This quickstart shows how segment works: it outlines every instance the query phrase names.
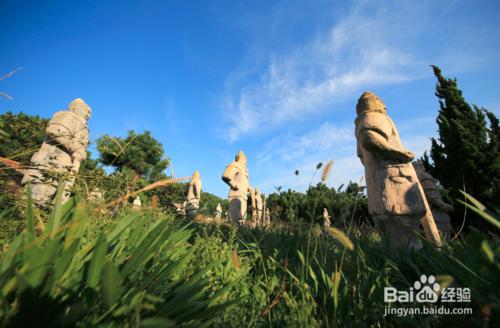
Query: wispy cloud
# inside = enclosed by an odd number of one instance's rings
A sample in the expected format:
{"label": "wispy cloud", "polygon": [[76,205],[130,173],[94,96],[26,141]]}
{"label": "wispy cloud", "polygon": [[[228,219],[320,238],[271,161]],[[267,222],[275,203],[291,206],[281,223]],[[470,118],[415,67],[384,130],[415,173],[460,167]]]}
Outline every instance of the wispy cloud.
{"label": "wispy cloud", "polygon": [[[292,135],[281,135],[271,140],[264,146],[262,151],[256,156],[257,162],[250,169],[263,171],[267,173],[262,181],[255,181],[263,190],[272,191],[275,185],[304,191],[310,183],[316,166],[320,162],[326,163],[330,158],[335,161],[330,183],[339,185],[350,180],[358,180],[362,175],[363,170],[355,153],[356,146],[353,131],[353,126],[339,126],[330,122],[327,122],[315,129],[298,136]],[[299,176],[294,175],[294,170],[299,170]],[[313,183],[318,183],[318,175]]]}
{"label": "wispy cloud", "polygon": [[293,162],[301,159],[305,157],[316,157],[322,154],[334,151],[343,151],[354,143],[354,137],[352,132],[352,128],[342,127],[338,127],[328,121],[318,128],[298,136],[291,135],[285,136],[280,136],[270,141],[265,145],[263,150],[257,157],[257,164],[262,165],[271,160],[278,160],[288,162]]}
{"label": "wispy cloud", "polygon": [[[411,3],[399,1],[370,2],[361,1],[352,6],[349,12],[333,23],[327,31],[285,53],[277,49],[269,49],[269,61],[257,76],[252,75],[252,79],[245,79],[246,75],[237,71],[228,79],[224,105],[228,126],[223,137],[232,142],[248,134],[261,132],[325,110],[329,105],[349,99],[362,88],[366,89],[381,85],[400,83],[430,75],[428,66],[434,59],[445,58],[449,61],[467,64],[471,58],[478,58],[466,51],[458,51],[456,46],[452,47],[454,54],[447,53],[445,46],[441,52],[430,46],[434,39],[429,37],[438,31],[435,21],[440,21],[447,9],[445,4],[422,1]],[[454,46],[459,35],[450,34],[447,40]],[[423,54],[423,47],[431,48]]]}
{"label": "wispy cloud", "polygon": [[364,6],[353,8],[351,13],[341,20],[335,23],[328,32],[305,45],[298,47],[290,54],[273,54],[267,67],[258,80],[243,86],[236,90],[228,90],[226,101],[231,126],[228,131],[229,140],[234,141],[253,130],[271,127],[302,117],[307,114],[321,110],[327,105],[337,101],[343,100],[361,87],[406,81],[415,77],[416,58],[392,44],[386,26],[392,20],[381,10],[372,11],[368,17]]}

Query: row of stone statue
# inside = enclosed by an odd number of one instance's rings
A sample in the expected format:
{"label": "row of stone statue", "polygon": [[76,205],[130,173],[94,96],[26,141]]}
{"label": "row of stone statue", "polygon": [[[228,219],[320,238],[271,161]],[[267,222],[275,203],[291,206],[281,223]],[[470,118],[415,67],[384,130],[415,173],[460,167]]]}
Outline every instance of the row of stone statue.
{"label": "row of stone statue", "polygon": [[[270,214],[266,207],[266,203],[265,195],[262,195],[259,188],[254,188],[249,185],[248,174],[248,170],[246,164],[246,157],[241,150],[236,156],[235,161],[228,165],[223,174],[223,179],[230,187],[228,200],[227,219],[230,222],[253,227],[260,226],[265,226],[270,224]],[[202,183],[199,171],[195,171],[188,185],[184,210],[188,219],[194,219],[196,216],[200,207]],[[215,220],[222,220],[223,216],[223,209],[219,202],[216,209],[215,214]]]}
{"label": "row of stone statue", "polygon": [[[359,99],[356,107],[355,134],[357,141],[357,153],[365,169],[369,212],[375,220],[377,229],[388,238],[391,246],[421,248],[421,243],[414,233],[421,224],[427,237],[439,245],[440,237],[437,227],[444,234],[451,234],[451,227],[448,212],[454,208],[444,202],[438,189],[438,182],[425,171],[421,162],[413,162],[414,154],[403,146],[395,125],[387,113],[385,105],[376,95],[366,91]],[[67,110],[56,112],[49,122],[46,131],[47,136],[40,149],[31,157],[31,168],[26,171],[22,184],[31,184],[33,202],[40,207],[46,207],[52,203],[56,193],[58,180],[64,176],[64,191],[63,200],[67,199],[81,163],[86,157],[86,150],[89,143],[89,132],[87,122],[91,114],[91,108],[82,99],[74,99]],[[256,225],[266,223],[269,215],[259,190],[250,186],[246,155],[240,150],[233,162],[226,167],[221,178],[229,187],[227,214],[232,223]],[[195,216],[199,208],[202,187],[200,175],[197,170],[188,185],[185,208],[187,216],[191,218]]]}

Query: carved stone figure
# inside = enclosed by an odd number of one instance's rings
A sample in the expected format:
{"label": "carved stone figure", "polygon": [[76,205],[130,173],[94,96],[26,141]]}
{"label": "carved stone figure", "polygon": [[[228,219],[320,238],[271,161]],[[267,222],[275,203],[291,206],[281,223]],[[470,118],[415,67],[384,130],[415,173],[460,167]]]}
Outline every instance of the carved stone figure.
{"label": "carved stone figure", "polygon": [[160,199],[158,195],[152,195],[151,200],[151,207],[152,209],[156,209],[158,208],[160,203]]}
{"label": "carved stone figure", "polygon": [[417,175],[433,215],[436,225],[443,235],[450,237],[452,232],[452,227],[448,213],[454,210],[453,206],[445,202],[444,201],[439,191],[438,182],[433,176],[426,172],[422,161],[415,161],[413,164]]}
{"label": "carved stone figure", "polygon": [[172,204],[174,207],[177,214],[181,215],[185,215],[186,210],[185,212],[186,201],[185,201],[181,203],[175,202],[172,203]]}
{"label": "carved stone figure", "polygon": [[234,223],[244,224],[246,219],[247,209],[248,190],[249,186],[248,176],[247,161],[246,157],[241,150],[235,158],[235,161],[229,164],[225,169],[222,175],[222,180],[229,185],[230,188],[228,196],[228,212],[229,220]]}
{"label": "carved stone figure", "polygon": [[271,222],[270,221],[270,212],[268,208],[267,207],[267,197],[264,193],[263,196],[263,210],[262,215],[263,225],[266,227],[270,226]]}
{"label": "carved stone figure", "polygon": [[103,199],[103,193],[98,189],[100,188],[95,188],[90,194],[88,200],[92,202],[98,203],[102,201]]}
{"label": "carved stone figure", "polygon": [[247,224],[252,227],[255,228],[258,223],[257,220],[257,213],[256,204],[255,189],[251,186],[248,187],[248,192],[249,198],[247,202],[247,213],[249,213],[251,217],[251,220],[247,221]]}
{"label": "carved stone figure", "polygon": [[140,199],[138,195],[134,200],[132,204],[132,208],[137,210],[141,208],[142,204],[141,200]]}
{"label": "carved stone figure", "polygon": [[190,182],[188,184],[188,189],[186,199],[186,205],[185,207],[187,219],[191,219],[195,217],[198,211],[200,204],[201,192],[202,188],[202,184],[199,171],[195,171]]}
{"label": "carved stone figure", "polygon": [[264,217],[265,221],[265,225],[267,226],[271,226],[271,217],[270,212],[266,207]]}
{"label": "carved stone figure", "polygon": [[215,211],[215,217],[217,220],[221,220],[222,218],[222,211],[223,211],[220,203],[218,203]]}
{"label": "carved stone figure", "polygon": [[395,125],[387,114],[385,105],[379,97],[370,92],[365,92],[359,99],[356,107],[357,113],[355,134],[357,139],[357,154],[365,168],[368,199],[368,208],[370,213],[374,218],[379,232],[387,237],[391,246],[396,247],[410,247],[418,249],[423,246],[413,230],[418,230],[421,219],[427,236],[440,245],[440,240],[432,216],[413,167],[411,164],[414,154],[403,146]]}
{"label": "carved stone figure", "polygon": [[259,188],[255,188],[255,200],[256,212],[256,217],[257,225],[263,225],[263,199]]}
{"label": "carved stone figure", "polygon": [[23,185],[31,184],[33,202],[39,207],[48,207],[53,201],[57,190],[58,180],[62,180],[64,184],[63,202],[69,198],[70,190],[74,183],[75,179],[75,175],[78,171],[81,163],[87,157],[86,152],[89,141],[89,132],[87,122],[91,115],[91,108],[81,99],[75,99],[69,105],[68,110],[60,111],[55,113],[49,122],[46,131],[47,136],[39,151],[34,154],[31,159],[31,164],[33,167],[26,171],[22,181]]}
{"label": "carved stone figure", "polygon": [[330,216],[326,207],[325,209],[324,207],[323,212],[323,220],[322,224],[323,228],[329,228],[331,225]]}

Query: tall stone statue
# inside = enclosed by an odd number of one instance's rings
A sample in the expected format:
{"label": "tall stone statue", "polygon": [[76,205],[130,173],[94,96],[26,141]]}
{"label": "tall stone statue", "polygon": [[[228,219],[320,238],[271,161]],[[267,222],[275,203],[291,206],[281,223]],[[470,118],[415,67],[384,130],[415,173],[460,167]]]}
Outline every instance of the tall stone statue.
{"label": "tall stone statue", "polygon": [[190,182],[188,184],[188,188],[187,192],[185,209],[187,218],[191,219],[195,217],[198,211],[200,204],[201,192],[202,188],[202,184],[199,171],[195,171]]}
{"label": "tall stone statue", "polygon": [[391,246],[396,247],[410,247],[418,249],[423,246],[413,230],[418,230],[421,220],[428,238],[433,240],[439,247],[440,239],[433,218],[411,162],[414,157],[413,153],[405,148],[402,143],[395,125],[387,113],[385,105],[379,97],[370,92],[366,92],[359,98],[356,109],[357,113],[355,134],[357,141],[357,154],[365,168],[368,199],[368,208],[370,213],[374,218],[379,232],[387,237]]}
{"label": "tall stone statue", "polygon": [[222,175],[222,179],[230,188],[228,196],[229,203],[228,206],[228,214],[230,222],[244,224],[246,219],[249,182],[248,177],[247,160],[243,152],[241,150],[236,156],[234,161],[226,167]]}
{"label": "tall stone statue", "polygon": [[329,228],[331,225],[330,215],[329,214],[327,208],[324,208],[323,211],[323,218],[322,226],[325,228]]}
{"label": "tall stone statue", "polygon": [[220,203],[218,203],[216,208],[215,211],[215,217],[217,220],[221,220],[222,218],[222,211],[223,211]]}
{"label": "tall stone statue", "polygon": [[75,99],[69,105],[68,110],[56,112],[50,120],[46,129],[46,138],[38,152],[33,155],[31,159],[31,165],[34,166],[25,172],[22,182],[23,185],[31,184],[33,201],[37,206],[42,208],[50,206],[54,199],[57,189],[58,181],[62,180],[64,184],[63,202],[69,198],[71,188],[75,180],[75,175],[78,171],[81,163],[87,157],[86,152],[89,141],[89,131],[87,122],[91,115],[91,108],[81,99]]}
{"label": "tall stone statue", "polygon": [[421,160],[413,162],[413,163],[417,176],[423,189],[434,218],[437,227],[443,235],[450,237],[452,233],[452,227],[448,213],[454,210],[453,206],[445,202],[444,201],[439,191],[438,182],[435,178],[426,171]]}
{"label": "tall stone statue", "polygon": [[263,199],[259,188],[255,188],[255,199],[256,211],[257,225],[263,225]]}

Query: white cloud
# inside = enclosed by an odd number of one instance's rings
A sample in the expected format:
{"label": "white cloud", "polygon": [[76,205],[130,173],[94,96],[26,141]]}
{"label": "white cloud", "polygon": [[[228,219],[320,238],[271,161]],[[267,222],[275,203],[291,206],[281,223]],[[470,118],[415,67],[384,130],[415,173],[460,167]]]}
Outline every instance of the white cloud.
{"label": "white cloud", "polygon": [[[369,89],[377,86],[401,83],[431,75],[429,63],[477,65],[483,57],[473,53],[477,47],[468,47],[467,43],[475,42],[470,37],[466,43],[460,29],[446,19],[447,7],[457,6],[455,2],[437,3],[430,1],[409,2],[403,1],[391,1],[375,2],[361,1],[354,4],[349,12],[333,23],[327,31],[305,43],[289,50],[269,49],[269,60],[265,67],[254,67],[250,69],[235,70],[227,80],[224,106],[226,117],[224,138],[232,142],[246,135],[272,129],[322,111],[334,104],[353,98],[362,89]],[[449,46],[442,46],[441,41],[446,41]]]}
{"label": "white cloud", "polygon": [[[324,124],[317,128],[301,135],[281,135],[268,142],[257,156],[256,166],[250,167],[250,172],[261,171],[267,172],[263,181],[256,180],[255,183],[267,192],[272,192],[275,185],[304,191],[310,183],[316,184],[319,180],[320,172],[316,173],[315,178],[312,180],[316,166],[320,161],[324,164],[330,160],[334,160],[334,165],[329,183],[337,186],[350,180],[357,181],[363,174],[363,169],[356,155],[356,145],[353,133],[354,126],[338,126],[326,121]],[[294,170],[299,170],[299,175],[295,177]]]}
{"label": "white cloud", "polygon": [[296,48],[292,53],[272,55],[268,66],[259,78],[255,81],[234,88],[230,82],[226,102],[229,122],[231,126],[228,130],[228,139],[233,142],[249,132],[273,127],[323,109],[328,104],[344,100],[360,88],[383,84],[397,83],[413,79],[417,74],[415,70],[417,62],[413,56],[394,45],[390,36],[394,31],[387,30],[386,26],[396,19],[385,16],[384,10],[371,10],[368,17],[365,6],[353,8],[352,12],[341,20],[335,23],[328,33],[301,47]]}

